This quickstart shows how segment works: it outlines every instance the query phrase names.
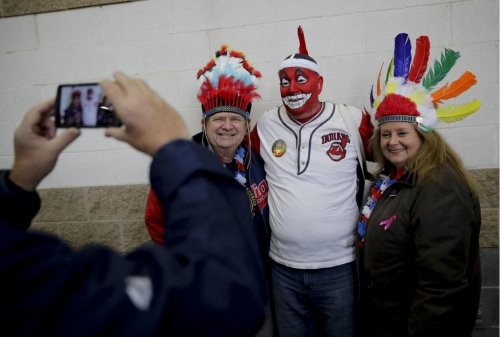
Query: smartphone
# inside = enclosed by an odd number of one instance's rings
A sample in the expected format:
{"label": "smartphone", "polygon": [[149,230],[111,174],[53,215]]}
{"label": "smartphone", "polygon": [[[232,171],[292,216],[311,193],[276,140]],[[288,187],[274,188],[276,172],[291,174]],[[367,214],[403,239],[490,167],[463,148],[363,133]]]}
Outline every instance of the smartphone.
{"label": "smartphone", "polygon": [[61,128],[77,127],[78,128],[98,128],[120,126],[121,122],[114,112],[113,106],[107,100],[107,99],[98,83],[83,83],[79,84],[71,84],[59,85],[57,91],[55,110],[55,123],[56,127]]}

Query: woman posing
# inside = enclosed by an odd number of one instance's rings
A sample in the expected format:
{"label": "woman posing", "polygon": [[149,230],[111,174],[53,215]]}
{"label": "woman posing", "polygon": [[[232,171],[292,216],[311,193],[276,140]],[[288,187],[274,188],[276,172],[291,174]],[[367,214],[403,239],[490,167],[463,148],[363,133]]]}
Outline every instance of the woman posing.
{"label": "woman posing", "polygon": [[438,107],[442,100],[455,97],[476,83],[475,75],[467,71],[456,81],[432,92],[434,85],[444,77],[460,55],[446,48],[440,62],[436,62],[433,69],[424,77],[429,54],[429,39],[425,36],[418,37],[412,67],[410,40],[406,34],[399,34],[396,38],[395,54],[389,70],[390,75],[382,90],[379,84],[373,103],[375,112],[372,118],[376,128],[372,140],[373,155],[381,169],[362,212],[358,226],[362,311],[366,336],[470,336],[476,319],[480,290],[479,241],[480,222],[480,205],[472,184],[459,157],[434,128],[439,119],[446,122],[459,120],[475,112],[480,105],[477,100],[455,107]]}

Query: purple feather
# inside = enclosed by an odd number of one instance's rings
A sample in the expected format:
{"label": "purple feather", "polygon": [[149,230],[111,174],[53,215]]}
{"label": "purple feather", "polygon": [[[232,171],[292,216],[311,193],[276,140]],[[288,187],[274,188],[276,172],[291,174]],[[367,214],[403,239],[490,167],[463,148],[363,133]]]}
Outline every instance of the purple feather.
{"label": "purple feather", "polygon": [[370,93],[370,103],[372,109],[374,106],[374,102],[373,89],[373,85],[372,85]]}
{"label": "purple feather", "polygon": [[401,33],[396,36],[395,40],[394,61],[394,77],[402,77],[405,79],[407,79],[409,73],[411,62],[411,43],[407,33]]}

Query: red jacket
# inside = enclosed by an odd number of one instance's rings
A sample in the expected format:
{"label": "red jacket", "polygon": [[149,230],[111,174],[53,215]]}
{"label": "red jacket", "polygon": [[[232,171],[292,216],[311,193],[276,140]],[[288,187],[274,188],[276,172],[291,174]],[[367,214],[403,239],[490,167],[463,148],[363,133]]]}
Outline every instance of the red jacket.
{"label": "red jacket", "polygon": [[150,189],[147,201],[145,213],[145,219],[146,227],[151,237],[154,242],[163,245],[164,243],[164,235],[165,231],[164,222],[164,218],[160,203],[153,190]]}

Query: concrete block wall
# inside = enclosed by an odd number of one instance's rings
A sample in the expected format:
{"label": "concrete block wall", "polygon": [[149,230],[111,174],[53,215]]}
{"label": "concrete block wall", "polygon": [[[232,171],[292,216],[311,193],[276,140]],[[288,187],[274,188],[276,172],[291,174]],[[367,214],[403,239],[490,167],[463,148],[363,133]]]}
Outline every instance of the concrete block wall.
{"label": "concrete block wall", "polygon": [[129,185],[125,186],[108,186],[50,189],[40,189],[40,196],[42,200],[42,208],[34,220],[31,230],[40,231],[55,235],[64,240],[67,244],[76,249],[88,244],[101,244],[107,246],[123,253],[128,252],[145,243],[150,243],[150,239],[144,224],[144,213],[149,185]]}
{"label": "concrete block wall", "polygon": [[498,248],[482,248],[481,251],[482,275],[482,284],[480,304],[473,337],[495,337],[499,336],[499,302],[499,272],[498,268],[499,264],[499,253]]}
{"label": "concrete block wall", "polygon": [[[88,243],[102,243],[123,252],[128,252],[139,245],[150,241],[144,225],[144,213],[149,185],[141,185],[102,186],[70,188],[40,189],[39,193],[42,200],[42,206],[33,223],[32,229],[51,233],[60,237],[76,248]],[[499,234],[499,169],[470,170],[472,177],[476,183],[479,191],[481,207],[482,221],[480,244],[481,248],[498,248]],[[115,227],[114,231],[106,229]],[[104,229],[100,232],[99,225]]]}
{"label": "concrete block wall", "polygon": [[[472,69],[480,82],[457,103],[476,97],[483,102],[480,112],[455,125],[440,125],[439,129],[458,152],[470,169],[498,168],[498,0],[370,0],[335,1],[314,0],[307,3],[297,0],[250,1],[232,0],[205,1],[191,0],[143,0],[62,11],[4,18],[0,20],[0,168],[10,167],[13,161],[12,136],[16,126],[29,108],[42,100],[55,95],[57,84],[96,81],[108,77],[117,69],[144,79],[181,112],[192,133],[199,131],[200,108],[195,96],[198,89],[195,74],[209,59],[221,44],[226,43],[245,52],[252,64],[264,74],[259,89],[262,99],[255,104],[252,113],[255,121],[263,111],[280,103],[276,69],[281,60],[298,48],[296,29],[300,23],[304,28],[309,51],[319,62],[325,81],[322,99],[351,104],[361,107],[369,105],[369,91],[382,62],[388,63],[392,53],[394,36],[400,32],[408,32],[414,40],[418,35],[427,34],[432,39],[431,59],[438,57],[445,46],[459,50],[462,56],[448,77],[453,80],[466,70]],[[148,182],[149,158],[121,143],[104,137],[101,130],[85,130],[80,138],[65,151],[52,174],[42,183],[43,188],[144,184]]]}
{"label": "concrete block wall", "polygon": [[[151,242],[144,224],[144,212],[149,185],[125,185],[121,186],[106,186],[52,189],[40,189],[40,195],[42,199],[42,207],[32,226],[31,230],[46,232],[59,237],[72,247],[76,249],[88,244],[102,244],[124,253],[128,252],[141,245]],[[498,282],[499,268],[498,259],[499,221],[499,169],[482,169],[469,171],[476,182],[480,196],[482,219],[482,226],[480,238],[482,271],[482,284],[481,305],[474,337],[489,337],[498,336],[498,315],[499,311]]]}
{"label": "concrete block wall", "polygon": [[135,0],[46,0],[42,1],[30,0],[0,0],[0,17],[7,17],[41,13],[71,9],[92,6],[123,2],[132,1]]}
{"label": "concrete block wall", "polygon": [[[199,131],[200,108],[195,96],[199,86],[194,76],[221,44],[226,43],[245,52],[252,65],[264,74],[258,89],[263,99],[254,104],[252,117],[255,121],[262,112],[280,103],[276,69],[282,58],[297,50],[296,27],[303,25],[310,54],[319,62],[325,80],[321,99],[369,107],[368,93],[381,64],[390,60],[394,36],[401,31],[409,33],[413,41],[419,35],[429,35],[431,40],[431,58],[438,58],[444,46],[460,51],[462,55],[447,79],[453,80],[466,70],[472,70],[478,76],[478,84],[456,102],[461,103],[477,97],[483,103],[480,111],[464,121],[450,125],[439,125],[438,129],[461,156],[480,184],[483,221],[481,243],[487,282],[483,300],[483,329],[476,332],[482,336],[498,335],[498,279],[488,277],[498,273],[498,169],[499,165],[498,0],[312,0],[307,2],[296,0],[216,0],[141,0],[110,5],[0,18],[0,168],[10,168],[13,162],[12,136],[25,112],[36,103],[54,96],[58,84],[97,81],[110,76],[117,68],[144,80],[180,111],[192,133]],[[57,234],[75,248],[90,242],[102,243],[124,252],[150,240],[143,226],[143,208],[146,199],[150,158],[120,142],[104,137],[102,130],[84,130],[80,138],[62,154],[55,169],[40,186],[43,202],[42,210],[35,220],[34,228]],[[0,16],[6,16],[6,10],[30,3],[70,3],[66,1],[20,1],[0,0]],[[97,4],[97,0],[74,0],[73,4]]]}

